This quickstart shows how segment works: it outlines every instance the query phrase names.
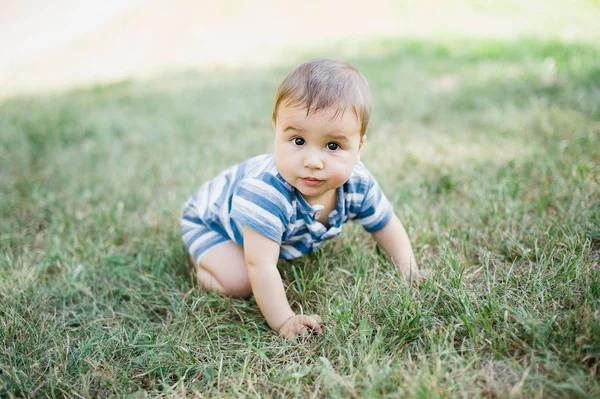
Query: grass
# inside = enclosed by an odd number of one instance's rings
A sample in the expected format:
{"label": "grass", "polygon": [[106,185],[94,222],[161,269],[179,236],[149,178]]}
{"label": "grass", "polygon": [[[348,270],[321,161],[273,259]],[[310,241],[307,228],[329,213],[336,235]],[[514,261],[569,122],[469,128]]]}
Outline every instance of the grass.
{"label": "grass", "polygon": [[433,278],[419,290],[406,288],[366,233],[349,224],[344,235],[314,255],[280,265],[290,301],[296,309],[322,315],[326,334],[299,344],[285,342],[269,329],[253,300],[233,300],[202,292],[194,283],[179,232],[179,208],[197,186],[227,166],[271,149],[270,112],[275,89],[292,65],[254,70],[189,71],[162,76],[146,82],[126,81],[51,94],[21,96],[3,100],[0,113],[0,397],[208,396],[313,397],[600,397],[600,274],[598,253],[600,245],[600,48],[591,45],[530,39],[502,41],[451,38],[439,41],[387,39],[323,49],[296,56],[299,61],[322,54],[346,59],[359,68],[370,81],[376,104],[363,159],[380,181],[411,236],[420,264],[433,270]]}

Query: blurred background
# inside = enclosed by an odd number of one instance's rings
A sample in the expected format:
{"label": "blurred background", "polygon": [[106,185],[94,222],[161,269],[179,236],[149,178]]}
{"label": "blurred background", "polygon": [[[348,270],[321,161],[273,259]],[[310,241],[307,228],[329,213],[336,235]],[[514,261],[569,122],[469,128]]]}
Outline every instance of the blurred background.
{"label": "blurred background", "polygon": [[598,0],[546,1],[425,0],[420,2],[403,0],[339,1],[311,0],[307,1],[243,0],[173,0],[168,2],[149,0],[107,0],[102,2],[87,0],[4,0],[0,6],[0,93],[35,91],[130,78],[145,78],[167,71],[195,68],[266,66],[286,62],[285,58],[297,50],[343,41],[350,53],[352,40],[387,38],[437,39],[455,36],[459,37],[511,39],[521,37],[532,37],[545,40],[558,39],[562,41],[596,43],[600,37],[600,9]]}

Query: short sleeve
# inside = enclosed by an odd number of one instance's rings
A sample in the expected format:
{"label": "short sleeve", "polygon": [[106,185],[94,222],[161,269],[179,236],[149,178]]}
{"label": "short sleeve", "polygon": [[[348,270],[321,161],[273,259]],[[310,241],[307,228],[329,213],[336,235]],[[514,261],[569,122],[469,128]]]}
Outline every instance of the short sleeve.
{"label": "short sleeve", "polygon": [[241,180],[234,192],[232,199],[230,217],[236,222],[243,226],[246,226],[252,229],[279,244],[281,244],[282,239],[289,217],[291,206],[285,195],[277,185],[267,179],[258,177],[253,177]]}
{"label": "short sleeve", "polygon": [[364,196],[362,203],[358,212],[354,218],[354,222],[364,227],[368,232],[372,233],[379,230],[387,225],[393,214],[393,207],[383,192],[375,179],[367,172],[368,179],[367,190]]}

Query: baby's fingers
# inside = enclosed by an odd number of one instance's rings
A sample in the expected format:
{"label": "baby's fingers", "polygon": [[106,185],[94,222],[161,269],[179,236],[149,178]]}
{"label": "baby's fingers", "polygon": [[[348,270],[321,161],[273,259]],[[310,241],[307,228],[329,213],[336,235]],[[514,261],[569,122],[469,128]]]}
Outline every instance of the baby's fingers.
{"label": "baby's fingers", "polygon": [[301,332],[299,330],[302,325],[299,325],[294,322],[292,322],[292,323],[284,325],[279,331],[282,337],[289,341],[294,342],[297,334]]}
{"label": "baby's fingers", "polygon": [[280,334],[286,339],[293,342],[297,336],[304,338],[309,336],[311,333],[321,334],[322,330],[320,325],[321,317],[315,314],[316,315],[296,315],[288,320],[279,330]]}
{"label": "baby's fingers", "polygon": [[318,334],[322,333],[322,329],[320,325],[321,321],[321,317],[319,315],[313,314],[314,315],[307,316],[303,316],[302,321],[303,326],[309,327],[312,331]]}
{"label": "baby's fingers", "polygon": [[413,278],[413,279],[412,283],[416,285],[416,286],[420,288],[428,279],[432,278],[433,274],[431,270],[427,269],[420,269],[416,274]]}
{"label": "baby's fingers", "polygon": [[402,272],[401,276],[402,280],[406,285],[410,286],[412,285],[417,287],[418,289],[423,282],[423,276],[419,270],[411,270],[406,272]]}

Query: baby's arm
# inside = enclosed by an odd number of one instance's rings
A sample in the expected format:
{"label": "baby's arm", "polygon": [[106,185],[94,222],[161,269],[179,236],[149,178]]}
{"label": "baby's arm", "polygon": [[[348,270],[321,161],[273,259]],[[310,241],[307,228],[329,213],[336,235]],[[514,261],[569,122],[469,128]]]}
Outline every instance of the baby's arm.
{"label": "baby's arm", "polygon": [[277,265],[280,247],[277,243],[248,227],[244,227],[244,252],[248,270],[248,275],[254,296],[259,307],[270,327],[278,332],[291,341],[297,334],[308,335],[307,326],[317,333],[321,333],[320,319],[319,315],[296,315],[292,310],[287,300],[283,283]]}
{"label": "baby's arm", "polygon": [[405,281],[421,282],[422,276],[417,265],[409,238],[401,222],[394,213],[389,222],[381,229],[372,233],[373,236],[376,241],[393,261]]}

